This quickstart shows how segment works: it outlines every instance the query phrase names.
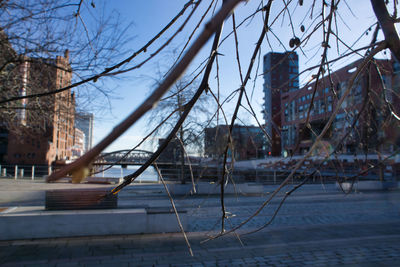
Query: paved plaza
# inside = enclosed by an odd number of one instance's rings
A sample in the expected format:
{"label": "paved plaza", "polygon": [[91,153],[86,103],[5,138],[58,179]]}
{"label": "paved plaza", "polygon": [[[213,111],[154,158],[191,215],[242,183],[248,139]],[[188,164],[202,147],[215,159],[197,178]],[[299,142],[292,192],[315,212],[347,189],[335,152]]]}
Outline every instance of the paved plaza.
{"label": "paved plaza", "polygon": [[[347,195],[341,192],[332,184],[314,184],[305,186],[288,198],[272,224],[257,233],[246,235],[246,232],[259,228],[270,219],[286,191],[290,190],[290,186],[284,189],[282,193],[256,217],[235,234],[231,234],[214,240],[203,242],[220,230],[220,211],[219,196],[214,195],[190,196],[175,196],[176,206],[187,211],[187,233],[194,255],[190,256],[182,234],[178,233],[79,237],[5,241],[0,241],[0,266],[397,266],[400,259],[400,191],[382,191],[354,192]],[[119,195],[119,208],[146,207],[166,207],[170,205],[169,201],[160,185],[142,185],[130,187]],[[275,186],[265,186],[264,195],[226,195],[226,205],[229,216],[226,222],[226,228],[236,225],[252,214],[271,193]],[[0,208],[10,206],[33,206],[44,205],[40,193],[42,189],[67,188],[74,186],[70,184],[47,184],[19,181],[0,181],[0,196],[6,189],[10,192],[35,191],[31,198],[19,201],[9,195],[10,201],[5,201],[5,197],[1,198]],[[85,188],[90,185],[78,185]]]}

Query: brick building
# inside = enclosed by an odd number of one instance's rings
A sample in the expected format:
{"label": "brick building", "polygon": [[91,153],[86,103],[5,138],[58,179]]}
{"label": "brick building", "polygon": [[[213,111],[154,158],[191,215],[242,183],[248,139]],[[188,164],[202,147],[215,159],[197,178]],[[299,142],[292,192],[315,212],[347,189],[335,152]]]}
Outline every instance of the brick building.
{"label": "brick building", "polygon": [[273,156],[281,156],[281,141],[280,130],[282,126],[280,112],[282,108],[281,97],[282,93],[289,93],[297,91],[299,88],[298,72],[299,74],[298,61],[298,56],[295,52],[279,53],[272,52],[265,55],[263,62],[264,83],[263,87],[264,95],[264,119],[266,123],[266,131],[271,138],[271,142],[267,147],[268,152]]}
{"label": "brick building", "polygon": [[[392,81],[393,77],[392,62],[388,60],[375,60],[375,64],[371,64],[355,81],[350,93],[344,102],[328,131],[323,138],[320,146],[315,150],[316,154],[323,155],[332,152],[333,148],[338,146],[339,152],[346,153],[364,152],[371,153],[392,151],[394,145],[399,143],[399,136],[392,133],[399,132],[398,124],[388,123],[390,116],[384,100],[382,81],[387,89],[385,93],[393,104],[398,106],[398,99],[392,88]],[[281,148],[282,154],[303,154],[307,152],[315,141],[316,136],[320,134],[336,107],[338,100],[346,89],[352,76],[361,62],[359,60],[331,73],[330,78],[326,76],[320,79],[315,93],[314,100],[310,113],[309,128],[305,124],[307,113],[311,104],[312,95],[315,87],[315,82],[307,85],[296,91],[281,91],[281,100],[282,112],[272,114],[279,117],[281,122]],[[378,67],[380,75],[376,72]]]}
{"label": "brick building", "polygon": [[[259,127],[253,126],[247,126],[235,125],[232,132],[233,146],[233,155],[236,160],[245,160],[265,157],[265,145],[266,145],[264,133]],[[204,146],[205,156],[215,158],[221,157],[223,155],[225,147],[228,141],[229,125],[220,125],[215,127],[205,129],[205,135]],[[228,152],[230,158],[232,155],[232,151],[230,148]]]}
{"label": "brick building", "polygon": [[[58,160],[69,160],[72,156],[72,149],[74,142],[75,99],[74,94],[70,89],[59,93],[37,98],[31,98],[22,101],[17,119],[11,122],[2,120],[1,124],[3,140],[2,144],[3,148],[7,147],[7,153],[2,155],[1,160],[9,164],[44,164],[49,165]],[[25,58],[18,68],[20,86],[19,95],[26,95],[45,92],[71,85],[72,74],[69,62],[69,54],[66,50],[64,57],[58,56],[54,59],[32,58]]]}

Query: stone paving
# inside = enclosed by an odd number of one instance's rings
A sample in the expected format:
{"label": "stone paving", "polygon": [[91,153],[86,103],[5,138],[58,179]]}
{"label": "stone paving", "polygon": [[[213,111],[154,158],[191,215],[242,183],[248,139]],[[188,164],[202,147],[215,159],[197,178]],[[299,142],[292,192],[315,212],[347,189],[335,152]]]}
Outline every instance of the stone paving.
{"label": "stone paving", "polygon": [[[188,210],[189,226],[188,235],[194,254],[190,256],[182,234],[129,235],[5,241],[0,241],[0,266],[397,266],[400,259],[400,191],[358,193],[346,195],[329,186],[328,190],[322,190],[314,185],[307,185],[302,191],[288,198],[274,222],[267,228],[254,234],[244,235],[246,231],[252,230],[262,225],[271,218],[280,201],[282,194],[263,210],[261,214],[244,227],[237,235],[231,234],[217,239],[202,243],[210,235],[220,228],[220,213],[219,198],[215,196],[175,197],[177,206]],[[122,208],[136,206],[169,206],[169,201],[158,185],[146,187],[141,192],[130,190],[124,191],[119,200]],[[227,226],[238,224],[254,212],[269,194],[261,196],[237,196],[230,195],[226,197],[227,210],[233,215],[227,222]],[[37,205],[39,200],[30,202],[24,201],[24,205]],[[272,188],[265,188],[267,192]]]}
{"label": "stone paving", "polygon": [[205,233],[190,233],[189,237],[194,253],[193,258],[189,254],[181,234],[138,235],[128,236],[72,238],[57,239],[28,240],[0,242],[0,266],[174,266],[340,266],[393,266],[400,258],[400,223],[387,224],[341,225],[331,225],[324,227],[283,228],[265,231],[252,235],[240,237],[243,246],[236,237],[232,235],[204,243],[199,243],[206,238]]}

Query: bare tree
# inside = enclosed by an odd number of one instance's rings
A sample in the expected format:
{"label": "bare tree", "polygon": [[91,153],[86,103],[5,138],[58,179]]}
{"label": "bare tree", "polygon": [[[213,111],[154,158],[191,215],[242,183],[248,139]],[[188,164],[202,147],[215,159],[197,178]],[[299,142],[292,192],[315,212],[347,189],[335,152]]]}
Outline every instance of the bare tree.
{"label": "bare tree", "polygon": [[[176,136],[170,144],[172,152],[175,151],[172,155],[165,153],[160,155],[161,160],[171,160],[171,155],[174,162],[180,162],[180,175],[182,183],[185,183],[184,168],[186,157],[193,153],[201,154],[203,149],[204,128],[209,124],[211,106],[212,104],[210,97],[203,94],[196,103],[187,117],[177,132]],[[148,119],[150,125],[158,129],[154,132],[155,136],[160,136],[159,142],[163,141],[162,137],[169,133],[183,113],[187,104],[198,86],[198,83],[195,76],[192,78],[188,76],[182,76],[173,86],[169,92],[163,97],[152,111]]]}
{"label": "bare tree", "polygon": [[[323,147],[327,137],[332,136],[332,125],[337,122],[337,115],[344,113],[346,122],[353,127],[342,127],[343,135],[335,136],[334,147],[322,156],[322,160],[316,162],[310,173],[303,174],[304,180],[299,182],[293,191],[302,185],[327,162],[341,153],[340,145],[346,140],[367,139],[362,146],[384,140],[386,136],[379,130],[390,125],[389,129],[399,129],[399,117],[398,105],[399,93],[397,86],[389,88],[385,71],[387,71],[375,57],[382,52],[388,51],[394,58],[385,62],[395,65],[400,58],[400,50],[399,37],[395,25],[398,21],[398,1],[370,0],[376,16],[376,21],[367,26],[363,34],[349,41],[342,38],[341,31],[346,25],[341,16],[343,10],[349,10],[346,1],[335,0],[327,1],[271,1],[258,1],[246,16],[239,18],[233,10],[242,0],[227,0],[204,26],[200,33],[196,33],[200,26],[196,26],[190,30],[191,36],[198,36],[193,40],[189,39],[182,55],[144,103],[135,109],[128,118],[116,126],[109,135],[83,157],[48,177],[48,181],[54,181],[70,173],[75,173],[88,168],[98,154],[143,116],[150,111],[179,80],[177,88],[184,88],[179,79],[207,41],[214,35],[214,41],[210,52],[206,57],[201,83],[188,101],[182,101],[181,95],[170,91],[179,103],[184,103],[183,108],[179,107],[174,110],[179,117],[173,126],[165,140],[150,159],[134,173],[125,177],[125,181],[109,193],[116,194],[155,161],[171,140],[176,137],[194,107],[203,93],[209,93],[215,100],[217,107],[215,114],[221,114],[229,101],[234,101],[233,113],[229,120],[229,133],[232,134],[240,109],[245,109],[261,125],[252,104],[249,89],[252,78],[256,80],[278,67],[280,62],[261,73],[257,71],[261,61],[261,53],[264,46],[273,51],[272,43],[277,43],[286,53],[287,57],[295,52],[303,54],[310,58],[318,58],[318,64],[306,67],[299,75],[304,78],[304,88],[310,88],[308,103],[305,109],[292,109],[300,122],[296,127],[309,136],[311,144],[298,160],[293,160],[287,167],[290,171],[277,188],[252,215],[241,223],[226,231],[225,222],[227,215],[224,202],[224,190],[228,180],[227,156],[229,147],[232,143],[232,138],[228,138],[224,146],[224,163],[223,172],[219,179],[221,194],[221,233],[215,237],[234,232],[260,213],[271,201],[295,176],[308,159]],[[170,44],[170,40],[188,25],[187,21],[193,18],[199,2],[188,1],[182,10],[145,47],[138,50],[119,64],[113,65],[87,80],[98,79],[105,75],[115,75],[141,68],[142,64],[127,64],[137,51],[144,51],[184,12],[188,6],[194,6],[180,27],[154,54],[147,57],[143,62],[151,61],[159,51]],[[220,51],[230,40],[235,48],[223,56],[232,58],[237,67],[239,84],[238,88],[230,88],[226,98],[222,98],[219,92],[220,81],[225,77],[220,77]],[[338,87],[332,64],[336,62],[348,62],[353,55],[359,59],[343,86]],[[353,180],[370,170],[379,168],[399,152],[398,142],[392,142],[393,148],[391,154],[382,156],[379,146],[365,149],[366,155],[373,150],[379,156],[378,160],[353,176]],[[361,79],[367,82],[377,78],[382,85],[366,90],[359,110],[354,115],[346,105],[353,105],[352,101],[357,93],[357,86]],[[326,110],[327,105],[318,100],[320,88],[326,88],[334,97],[334,104],[325,119],[317,125],[312,123],[317,110]],[[251,47],[241,48],[240,33],[248,23],[255,23],[258,27]],[[276,127],[276,136],[270,136],[269,132],[265,130],[266,139],[270,142],[284,130],[270,121],[266,121],[266,126]],[[204,18],[218,3],[212,1],[210,5],[194,25],[201,25]],[[228,17],[232,27],[221,41],[222,25]],[[270,117],[284,116],[286,107],[282,105],[281,110],[274,110]],[[297,154],[301,139],[297,144],[293,152]],[[366,35],[376,28],[371,38]],[[278,26],[279,22],[286,26],[285,30]],[[299,77],[293,77],[285,82],[289,83]],[[377,34],[380,30],[384,33],[383,37]],[[216,82],[210,78],[215,73]],[[362,124],[360,128],[356,128],[357,123]],[[244,10],[244,5],[238,7]],[[365,116],[365,120],[358,119]]]}
{"label": "bare tree", "polygon": [[[17,122],[22,117],[30,122],[51,120],[53,110],[59,113],[70,112],[68,107],[50,105],[52,95],[66,87],[72,88],[75,81],[79,81],[99,72],[106,66],[110,64],[124,54],[124,43],[129,39],[124,36],[126,30],[114,11],[108,18],[101,14],[100,7],[96,7],[93,1],[89,3],[85,1],[34,1],[2,1],[0,8],[0,25],[1,29],[0,44],[2,51],[0,67],[2,81],[0,95],[0,117],[5,127],[16,129]],[[75,90],[74,100],[81,108],[88,107],[94,108],[97,99],[102,99],[102,104],[112,91],[103,86],[99,84],[85,84]],[[71,98],[69,94],[58,94],[58,97]],[[66,60],[61,63],[61,56]],[[92,25],[89,29],[86,24]],[[29,123],[24,123],[27,128]]]}

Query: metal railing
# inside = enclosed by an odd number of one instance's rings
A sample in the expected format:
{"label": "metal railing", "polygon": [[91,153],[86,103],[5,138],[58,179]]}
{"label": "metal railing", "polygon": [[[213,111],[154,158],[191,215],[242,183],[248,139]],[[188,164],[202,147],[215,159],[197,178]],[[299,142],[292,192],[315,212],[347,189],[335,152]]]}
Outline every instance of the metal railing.
{"label": "metal railing", "polygon": [[[321,167],[322,168],[317,168],[314,166],[304,166],[296,171],[291,182],[301,180],[308,176],[310,176],[307,183],[320,183],[322,179],[325,182],[335,182],[339,180],[345,180],[354,177],[358,180],[377,180],[382,179],[386,181],[393,181],[398,180],[399,177],[392,166],[385,166],[381,169],[382,173],[380,176],[379,169],[373,169],[366,172],[356,166],[352,167],[333,169]],[[292,166],[281,166],[278,168],[265,168],[261,167],[251,168],[235,168],[227,174],[229,178],[236,182],[253,182],[267,184],[276,184],[281,182],[286,179],[292,170]],[[185,165],[183,172],[179,165],[161,168],[161,173],[166,180],[182,181],[182,172],[184,177],[185,181],[190,181],[193,174],[193,179],[202,181],[217,182],[221,177],[222,171],[222,167],[211,167],[199,166],[193,167],[191,172],[187,165]]]}
{"label": "metal railing", "polygon": [[29,179],[33,180],[38,179],[43,179],[53,171],[53,169],[51,166],[43,165],[0,165],[0,178],[23,179]]}
{"label": "metal railing", "polygon": [[[276,184],[280,183],[287,178],[290,173],[290,170],[279,169],[273,170],[268,170],[261,168],[241,169],[237,168],[230,172],[227,176],[230,181],[229,182],[233,181],[236,183],[241,183],[252,182],[266,184]],[[196,182],[202,181],[213,182],[218,182],[222,174],[222,168],[193,168],[191,172],[189,168],[185,168],[183,173],[185,182],[190,182],[193,174],[193,180]],[[165,180],[182,181],[182,170],[178,167],[174,168],[164,168],[160,170]],[[307,173],[298,170],[290,182],[294,183],[296,180],[304,178]],[[313,175],[309,180],[308,183],[320,182],[320,175]],[[329,180],[334,181],[334,179],[328,179],[324,177],[325,181],[329,182]]]}
{"label": "metal railing", "polygon": [[[194,181],[201,181],[216,182],[220,179],[223,169],[219,166],[207,166],[193,165],[190,171],[189,165],[185,165],[183,172],[179,165],[160,165],[159,167],[164,179],[169,180],[182,181],[182,174],[186,182],[191,181],[193,175]],[[254,182],[268,184],[276,184],[286,179],[292,169],[288,166],[275,166],[275,168],[258,167],[254,168],[236,168],[228,174],[228,178],[236,182]],[[19,179],[43,179],[53,171],[53,167],[45,165],[8,165],[4,164],[0,166],[0,178]],[[325,182],[334,181],[341,178],[356,176],[363,170],[353,164],[348,164],[335,169],[323,165],[309,180],[310,183],[319,182],[322,178]],[[399,167],[394,166],[383,166],[381,175],[384,180],[398,180],[399,176]],[[311,174],[315,167],[311,163],[306,166],[302,166],[294,176],[294,180],[303,178],[307,175]],[[360,175],[356,178],[363,180],[376,180],[380,178],[379,169],[374,169]],[[127,170],[121,167],[109,177],[121,178],[125,175],[134,172],[134,170]],[[156,173],[153,169],[154,180],[151,178],[151,182],[159,181]],[[100,173],[95,176],[104,177],[104,173]]]}

